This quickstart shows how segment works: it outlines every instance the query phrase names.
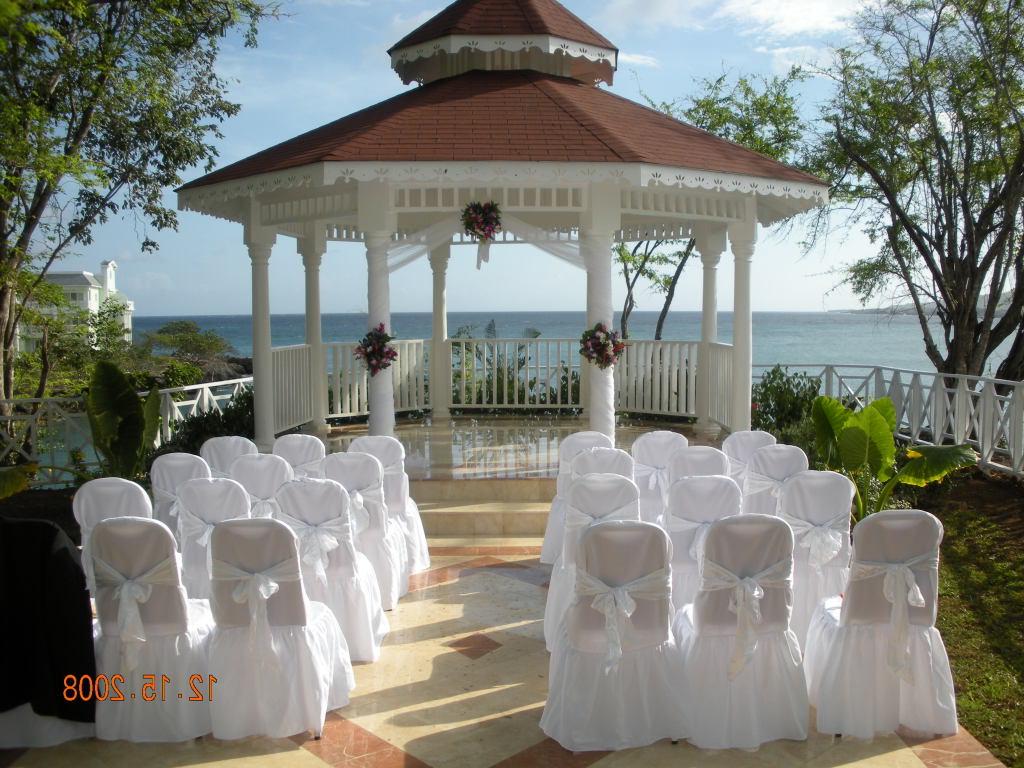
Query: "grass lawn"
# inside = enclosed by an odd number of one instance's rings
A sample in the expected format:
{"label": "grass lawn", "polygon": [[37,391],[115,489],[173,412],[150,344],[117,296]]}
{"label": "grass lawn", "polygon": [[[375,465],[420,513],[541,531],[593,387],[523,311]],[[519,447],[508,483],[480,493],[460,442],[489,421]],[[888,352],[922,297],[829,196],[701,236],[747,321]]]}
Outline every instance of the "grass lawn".
{"label": "grass lawn", "polygon": [[935,513],[942,521],[946,532],[942,548],[938,626],[946,644],[954,674],[960,722],[1007,766],[1024,766],[1024,485],[1001,479],[984,479],[977,473],[931,493],[919,501],[919,506]]}

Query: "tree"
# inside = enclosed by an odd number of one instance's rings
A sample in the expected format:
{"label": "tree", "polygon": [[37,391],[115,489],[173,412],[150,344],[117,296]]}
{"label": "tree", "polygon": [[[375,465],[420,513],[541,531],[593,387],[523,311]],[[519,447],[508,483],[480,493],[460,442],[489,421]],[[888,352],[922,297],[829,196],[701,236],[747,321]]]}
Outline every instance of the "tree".
{"label": "tree", "polygon": [[[981,375],[996,348],[1009,340],[1009,355],[996,371],[1001,378],[1024,379],[1024,221],[1021,208],[1024,179],[1024,5],[1018,0],[883,0],[857,17],[854,43],[836,51],[834,63],[825,71],[836,87],[822,109],[820,139],[807,154],[814,172],[832,180],[831,213],[843,213],[842,225],[857,224],[879,245],[877,252],[850,264],[844,278],[865,303],[884,291],[895,291],[895,302],[909,301],[918,317],[928,357],[939,372]],[[817,233],[828,229],[823,218]],[[940,333],[929,322],[937,319]]]}
{"label": "tree", "polygon": [[[226,84],[214,69],[222,38],[241,26],[246,45],[255,45],[258,21],[277,12],[275,7],[256,0],[103,0],[3,0],[0,9],[0,171],[0,400],[13,396],[15,328],[50,267],[74,247],[89,244],[95,226],[118,214],[134,216],[143,230],[175,228],[176,214],[163,205],[164,190],[181,182],[180,171],[196,165],[212,168],[219,123],[238,111],[238,106],[225,98]],[[19,282],[24,274],[34,274],[34,281],[19,292]],[[157,245],[145,235],[141,247],[152,250]]]}
{"label": "tree", "polygon": [[203,331],[195,321],[183,320],[174,320],[163,325],[155,331],[145,334],[141,346],[152,352],[156,352],[203,367],[221,359],[235,351],[227,340],[212,330]]}
{"label": "tree", "polygon": [[[807,125],[801,114],[795,87],[807,77],[800,68],[793,67],[785,76],[760,77],[740,76],[734,79],[727,73],[716,78],[699,81],[695,94],[678,100],[657,102],[642,92],[642,96],[652,108],[744,146],[779,161],[798,164]],[[679,281],[696,246],[695,240],[691,238],[684,241],[640,241],[631,248],[624,246],[617,247],[616,256],[626,282],[627,294],[620,324],[623,337],[627,336],[628,316],[635,307],[635,287],[641,278],[653,284],[654,290],[664,296],[655,331],[655,339],[661,340]],[[681,248],[665,254],[661,248],[680,244]]]}

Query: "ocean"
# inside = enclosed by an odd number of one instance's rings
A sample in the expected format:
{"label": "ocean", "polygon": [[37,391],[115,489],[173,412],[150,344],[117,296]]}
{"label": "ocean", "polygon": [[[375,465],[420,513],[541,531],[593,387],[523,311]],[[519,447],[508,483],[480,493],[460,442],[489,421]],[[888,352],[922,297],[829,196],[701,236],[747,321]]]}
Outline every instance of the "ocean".
{"label": "ocean", "polygon": [[[827,364],[880,365],[929,371],[934,368],[926,356],[918,322],[915,316],[863,313],[755,312],[753,318],[753,354],[755,364]],[[448,317],[450,337],[461,328],[471,328],[474,336],[483,338],[487,324],[494,319],[498,338],[518,338],[527,327],[537,329],[546,338],[578,338],[585,325],[585,312],[450,312]],[[184,319],[195,321],[202,329],[215,331],[228,340],[240,356],[251,356],[251,318],[247,315],[171,317],[141,316],[134,317],[135,339],[171,320]],[[325,314],[322,319],[324,341],[356,341],[366,332],[365,314]],[[431,338],[431,313],[394,313],[392,319],[393,331],[398,338],[417,339]],[[665,339],[697,341],[700,337],[700,312],[670,312],[664,334]],[[304,319],[302,315],[272,315],[272,336],[275,347],[304,342]],[[632,339],[653,339],[658,313],[637,311],[631,316],[629,330]],[[728,312],[719,313],[719,341],[729,343],[732,336],[732,315]],[[999,364],[995,355],[989,363],[991,371]]]}

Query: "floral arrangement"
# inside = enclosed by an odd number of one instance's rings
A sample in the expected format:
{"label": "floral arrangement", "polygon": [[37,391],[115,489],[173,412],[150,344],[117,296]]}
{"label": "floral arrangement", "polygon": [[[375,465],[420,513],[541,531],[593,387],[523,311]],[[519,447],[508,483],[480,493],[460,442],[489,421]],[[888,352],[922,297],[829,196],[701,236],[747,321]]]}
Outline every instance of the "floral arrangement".
{"label": "floral arrangement", "polygon": [[583,357],[603,370],[613,366],[626,348],[626,344],[616,331],[610,331],[603,323],[599,323],[592,329],[585,330],[582,335],[580,345],[580,352]]}
{"label": "floral arrangement", "polygon": [[501,212],[498,204],[491,202],[482,203],[478,202],[472,202],[465,207],[462,213],[461,218],[466,234],[477,238],[483,242],[491,242],[501,230]]}
{"label": "floral arrangement", "polygon": [[397,349],[390,343],[395,339],[385,330],[385,326],[382,322],[375,328],[368,331],[366,335],[355,348],[354,355],[358,358],[363,360],[372,378],[390,366],[398,357]]}

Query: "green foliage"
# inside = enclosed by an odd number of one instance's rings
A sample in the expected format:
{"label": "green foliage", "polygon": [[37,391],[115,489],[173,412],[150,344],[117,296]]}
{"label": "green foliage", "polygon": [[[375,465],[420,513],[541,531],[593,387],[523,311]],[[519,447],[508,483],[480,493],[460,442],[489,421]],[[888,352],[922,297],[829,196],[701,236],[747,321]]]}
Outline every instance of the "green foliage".
{"label": "green foliage", "polygon": [[0,500],[8,498],[28,489],[30,479],[38,469],[34,463],[16,466],[0,467]]}
{"label": "green foliage", "polygon": [[228,341],[212,330],[202,331],[195,321],[183,320],[175,320],[165,324],[155,331],[145,334],[141,342],[142,346],[150,352],[166,356],[201,367],[212,361],[236,353]]}
{"label": "green foliage", "polygon": [[149,464],[156,455],[173,452],[185,452],[198,454],[201,446],[208,438],[219,436],[242,436],[252,438],[254,434],[254,402],[252,389],[245,389],[230,400],[221,410],[191,415],[177,423],[173,437],[149,457]]}
{"label": "green foliage", "polygon": [[100,459],[105,474],[134,480],[143,473],[145,458],[154,445],[160,422],[160,396],[155,387],[145,399],[140,398],[128,378],[112,363],[100,360],[94,368],[85,404],[95,449]]}
{"label": "green foliage", "polygon": [[812,404],[812,418],[816,432],[815,449],[826,468],[844,473],[853,481],[857,489],[855,502],[857,519],[887,508],[895,489],[900,485],[920,487],[940,481],[952,473],[977,463],[977,454],[967,445],[897,447],[897,415],[891,399],[883,398],[871,402],[859,411],[850,410],[835,398],[820,396]]}
{"label": "green foliage", "polygon": [[820,379],[801,372],[789,373],[788,368],[777,365],[769,371],[753,386],[751,421],[753,429],[771,431],[788,427],[801,422],[810,416],[812,405],[819,392],[821,384]]}

